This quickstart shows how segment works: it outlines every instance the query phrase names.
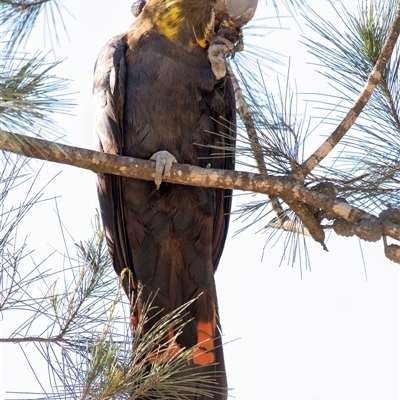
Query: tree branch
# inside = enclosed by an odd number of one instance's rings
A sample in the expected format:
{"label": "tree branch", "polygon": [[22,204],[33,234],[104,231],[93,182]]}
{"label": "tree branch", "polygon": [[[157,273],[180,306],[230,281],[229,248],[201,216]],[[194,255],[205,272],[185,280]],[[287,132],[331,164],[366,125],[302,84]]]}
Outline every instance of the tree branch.
{"label": "tree branch", "polygon": [[[375,224],[379,224],[382,234],[400,240],[400,226],[372,215],[343,201],[319,192],[308,189],[291,176],[281,177],[265,176],[248,172],[212,169],[202,168],[185,164],[173,164],[169,178],[165,182],[185,185],[243,190],[278,196],[289,204],[295,200],[332,213],[352,223],[368,220]],[[38,159],[60,163],[90,170],[97,173],[105,173],[151,181],[155,179],[155,162],[129,157],[102,153],[94,151],[47,141],[7,132],[0,131],[0,149]]]}
{"label": "tree branch", "polygon": [[365,86],[359,97],[342,121],[326,141],[301,165],[293,172],[293,176],[300,181],[304,181],[305,177],[320,163],[341,140],[356,120],[369,100],[374,90],[381,78],[384,69],[391,56],[397,40],[400,34],[400,2],[395,17],[389,33],[383,46],[382,50],[372,71],[369,76]]}

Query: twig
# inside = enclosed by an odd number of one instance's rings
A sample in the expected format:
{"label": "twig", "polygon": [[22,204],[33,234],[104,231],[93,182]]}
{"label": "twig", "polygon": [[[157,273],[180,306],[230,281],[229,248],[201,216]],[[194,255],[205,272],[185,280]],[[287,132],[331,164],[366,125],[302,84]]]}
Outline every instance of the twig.
{"label": "twig", "polygon": [[325,234],[323,229],[307,205],[301,202],[294,200],[290,197],[286,197],[285,201],[288,205],[297,215],[300,219],[302,223],[307,230],[309,235],[316,241],[322,245],[323,249],[327,251],[325,243],[324,244]]}
{"label": "twig", "polygon": [[55,337],[42,338],[44,337],[23,337],[17,338],[13,337],[9,338],[0,338],[0,343],[27,343],[25,342],[32,343],[36,342],[49,343],[56,343],[56,344],[62,341],[63,337],[59,335]]}
{"label": "twig", "polygon": [[283,230],[289,232],[301,234],[308,236],[311,236],[308,230],[300,221],[301,220],[291,220],[289,219],[283,222],[280,222],[277,218],[273,218],[272,220],[267,223],[266,227],[278,229]]}
{"label": "twig", "polygon": [[[262,147],[259,142],[253,118],[243,94],[243,92],[229,62],[227,62],[227,69],[233,85],[238,113],[244,123],[249,139],[250,145],[258,171],[262,175],[267,176],[268,172],[263,155]],[[269,201],[277,217],[282,222],[289,220],[283,209],[282,205],[281,205],[277,196],[269,195]]]}
{"label": "twig", "polygon": [[303,182],[305,178],[331,151],[341,140],[356,120],[369,100],[374,90],[381,78],[384,69],[393,52],[397,40],[400,34],[400,2],[395,17],[395,18],[389,33],[383,46],[382,50],[372,71],[369,76],[365,86],[359,97],[340,124],[325,142],[301,165],[292,173],[296,180]]}

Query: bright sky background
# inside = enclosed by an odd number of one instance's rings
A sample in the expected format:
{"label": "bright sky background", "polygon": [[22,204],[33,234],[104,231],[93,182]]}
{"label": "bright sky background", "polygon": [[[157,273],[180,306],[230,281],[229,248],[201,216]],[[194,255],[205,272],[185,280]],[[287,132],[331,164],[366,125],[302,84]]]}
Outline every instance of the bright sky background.
{"label": "bright sky background", "polygon": [[[399,266],[384,258],[382,243],[373,244],[331,236],[327,243],[330,252],[324,252],[318,244],[308,241],[312,272],[304,269],[301,278],[299,266],[292,267],[280,262],[283,251],[282,243],[266,247],[263,255],[265,237],[252,230],[233,236],[242,226],[240,222],[233,222],[217,275],[220,312],[226,341],[238,339],[225,347],[229,386],[235,390],[230,394],[239,400],[267,399],[272,400],[399,400]],[[91,91],[93,66],[100,49],[110,37],[126,29],[133,20],[130,10],[131,2],[119,0],[69,0],[66,4],[74,19],[64,13],[69,37],[61,33],[61,47],[55,47],[55,57],[66,60],[57,70],[58,75],[71,80],[71,91],[76,91],[77,106],[72,117],[61,117],[57,119],[65,130],[69,144],[81,147],[91,148]],[[91,222],[98,206],[94,173],[47,162],[38,178],[37,189],[57,173],[62,172],[45,190],[46,197],[59,196],[57,203],[64,224],[76,242],[89,238],[92,233]],[[291,72],[300,92],[319,92],[329,87],[307,62],[313,60],[298,41],[300,33],[294,22],[286,18],[280,23],[292,30],[276,30],[259,40],[262,45],[291,57]],[[26,236],[35,261],[41,260],[55,248],[63,248],[54,202],[47,202],[37,206],[29,213],[20,229],[19,236]],[[12,398],[6,391],[33,391],[37,388],[19,349],[10,345],[3,348],[3,366],[0,398]],[[41,24],[26,50],[34,54],[38,48],[50,49],[50,38],[43,39],[43,30]],[[327,1],[308,0],[321,14],[340,24]],[[273,17],[274,11],[269,0],[269,8],[260,5],[258,15]],[[276,87],[276,73],[272,71],[266,81],[268,88]],[[250,196],[237,196],[235,203],[251,200]],[[322,131],[315,136],[315,147],[322,141]],[[355,0],[345,0],[347,7],[354,10]],[[272,19],[267,21],[273,28],[278,26],[277,21]],[[46,377],[47,370],[36,372]],[[286,66],[278,70],[285,74]]]}

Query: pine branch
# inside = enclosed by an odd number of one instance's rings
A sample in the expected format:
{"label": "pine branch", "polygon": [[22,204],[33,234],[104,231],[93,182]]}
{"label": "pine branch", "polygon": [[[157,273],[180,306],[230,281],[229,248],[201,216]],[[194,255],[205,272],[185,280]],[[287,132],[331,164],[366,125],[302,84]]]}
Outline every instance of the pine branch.
{"label": "pine branch", "polygon": [[[183,349],[171,358],[172,350],[176,344],[175,340],[187,322],[187,308],[199,298],[194,299],[162,317],[158,316],[150,330],[134,337],[133,343],[128,325],[129,317],[122,318],[118,315],[123,310],[120,293],[121,285],[116,288],[114,275],[106,249],[105,236],[100,229],[100,221],[97,215],[94,236],[88,241],[77,246],[77,260],[69,259],[78,265],[70,270],[56,271],[52,277],[56,282],[65,281],[67,286],[58,293],[51,289],[44,296],[34,297],[30,289],[30,283],[39,281],[41,287],[47,287],[48,276],[34,269],[40,279],[31,278],[24,284],[18,275],[14,278],[19,290],[13,292],[14,303],[3,312],[5,321],[15,322],[11,317],[19,310],[27,310],[27,301],[31,300],[34,306],[28,310],[32,315],[20,328],[6,338],[0,338],[0,343],[33,344],[39,351],[49,366],[52,394],[52,398],[69,399],[145,398],[164,398],[168,392],[169,399],[183,400],[201,394],[208,397],[225,390],[217,385],[214,371],[205,371],[201,368],[188,362],[201,344],[189,349]],[[137,332],[144,332],[144,324],[156,315],[151,298],[143,307],[138,323]],[[42,326],[38,335],[31,335],[33,319],[48,327],[43,331]],[[165,338],[172,330],[175,336],[165,343]],[[58,326],[59,331],[53,335],[54,326]],[[157,358],[149,363],[155,353]],[[43,304],[52,304],[47,309]]]}
{"label": "pine branch", "polygon": [[[6,59],[4,64],[0,69],[0,130],[27,132],[38,132],[47,137],[55,134],[53,122],[51,114],[67,114],[74,105],[72,101],[65,96],[65,90],[68,86],[66,79],[56,77],[52,72],[59,62],[46,62],[44,57],[37,54],[29,60],[25,55],[20,60],[16,56],[11,59]],[[57,133],[55,138],[60,139],[61,135]]]}
{"label": "pine branch", "polygon": [[[1,11],[0,20],[0,24],[3,29],[3,35],[2,39],[5,44],[4,53],[12,55],[22,43],[23,41],[28,39],[39,16],[44,11],[52,22],[52,27],[48,26],[49,30],[52,29],[50,40],[54,37],[58,42],[58,31],[61,25],[65,28],[61,13],[62,3],[58,0],[0,0]],[[59,19],[56,21],[56,16]]]}
{"label": "pine branch", "polygon": [[[268,198],[272,208],[275,213],[277,221],[273,221],[277,229],[281,228],[287,231],[298,233],[307,232],[313,239],[321,244],[325,250],[327,250],[324,243],[325,235],[323,230],[310,209],[300,202],[296,200],[287,198],[286,202],[301,220],[304,226],[290,219],[280,203],[278,196],[269,194]],[[268,172],[264,157],[264,153],[265,149],[260,144],[254,120],[239,83],[228,63],[228,69],[233,85],[237,106],[238,113],[242,120],[247,132],[252,153],[259,173],[263,176],[268,176]]]}
{"label": "pine branch", "polygon": [[300,181],[304,181],[305,177],[323,160],[342,139],[356,120],[367,103],[380,80],[385,67],[393,52],[398,38],[400,34],[400,4],[399,4],[393,24],[387,37],[385,43],[372,71],[369,76],[365,86],[359,97],[342,121],[326,141],[300,166],[294,171],[293,175]]}
{"label": "pine branch", "polygon": [[[170,176],[164,182],[195,186],[244,190],[278,196],[289,204],[295,200],[342,218],[352,223],[358,224],[364,221],[368,221],[377,226],[381,234],[400,240],[400,225],[379,218],[345,202],[314,190],[308,189],[291,176],[283,177],[266,176],[247,172],[221,170],[202,168],[184,164],[173,164]],[[98,173],[106,173],[151,181],[155,179],[155,162],[128,157],[102,153],[94,151],[60,144],[6,132],[0,132],[0,149],[34,158],[70,165],[91,170]]]}

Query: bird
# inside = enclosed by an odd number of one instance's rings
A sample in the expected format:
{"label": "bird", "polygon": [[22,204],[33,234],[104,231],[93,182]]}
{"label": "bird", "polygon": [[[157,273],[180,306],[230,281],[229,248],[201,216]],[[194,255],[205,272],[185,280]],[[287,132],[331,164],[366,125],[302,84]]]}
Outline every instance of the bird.
{"label": "bird", "polygon": [[130,300],[133,330],[137,327],[145,303],[151,299],[155,315],[143,326],[146,333],[157,320],[190,301],[186,323],[176,339],[176,349],[187,349],[197,346],[188,364],[203,367],[215,373],[215,379],[220,389],[214,396],[215,400],[227,399],[227,382],[223,353],[216,287],[214,275],[218,266],[227,236],[232,200],[232,190],[173,184],[163,181],[169,174],[173,163],[188,164],[200,167],[233,170],[235,163],[236,111],[234,92],[230,75],[225,72],[225,54],[233,53],[235,44],[229,39],[216,33],[219,28],[231,29],[236,39],[240,36],[240,32],[224,13],[224,23],[217,13],[217,2],[213,0],[147,0],[138,6],[137,18],[127,31],[110,39],[100,52],[95,66],[93,90],[94,114],[94,141],[96,150],[107,153],[154,160],[156,164],[156,177],[154,182],[106,174],[97,174],[97,187],[101,214],[109,252],[115,272],[121,276],[126,268],[131,272],[132,279],[123,281],[124,288]]}

